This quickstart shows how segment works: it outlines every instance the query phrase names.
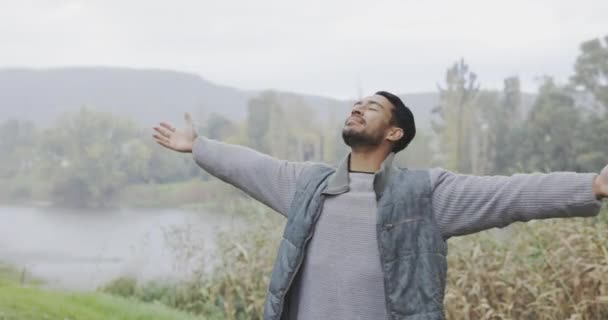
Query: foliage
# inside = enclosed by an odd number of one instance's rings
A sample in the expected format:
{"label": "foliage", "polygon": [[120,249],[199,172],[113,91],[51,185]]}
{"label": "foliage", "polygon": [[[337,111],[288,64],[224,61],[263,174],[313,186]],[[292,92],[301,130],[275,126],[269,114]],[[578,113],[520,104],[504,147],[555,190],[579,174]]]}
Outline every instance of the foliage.
{"label": "foliage", "polygon": [[[188,280],[177,283],[168,283],[156,282],[138,283],[132,278],[118,278],[99,289],[103,292],[147,302],[158,302],[174,308],[202,315],[206,318],[237,319],[262,319],[263,307],[270,274],[280,237],[284,219],[266,207],[250,199],[231,209],[232,213],[248,212],[246,228],[242,230],[221,233],[218,238],[218,250],[221,254],[219,263],[213,267],[212,272],[206,272],[204,265]],[[174,248],[178,250],[191,250],[188,248],[198,248],[201,244],[188,242],[187,237]]]}
{"label": "foliage", "polygon": [[282,94],[272,91],[265,91],[249,100],[247,126],[248,146],[262,152],[282,159],[306,161],[311,160],[318,161],[324,158],[324,141],[328,139],[324,136],[322,128],[315,123],[314,113],[302,98],[287,94]]}
{"label": "foliage", "polygon": [[248,105],[247,132],[248,139],[249,137],[248,145],[259,151],[267,154],[271,151],[269,138],[270,132],[271,119],[270,119],[273,114],[280,113],[280,106],[276,100],[273,92],[264,92],[259,97],[255,97],[249,100]]}
{"label": "foliage", "polygon": [[16,119],[8,119],[0,124],[0,153],[3,157],[0,157],[0,179],[12,178],[27,171],[32,165],[32,160],[34,152],[33,144],[37,137],[37,132],[33,123],[21,121]]}
{"label": "foliage", "polygon": [[572,77],[572,82],[583,87],[587,91],[591,93],[604,107],[608,108],[608,35],[601,39],[592,39],[581,44],[580,49],[580,54],[576,60],[575,69],[575,73]]}
{"label": "foliage", "polygon": [[[604,211],[597,219],[558,219],[519,224],[500,230],[496,229],[450,240],[448,260],[449,268],[445,303],[448,319],[604,319],[608,314],[608,282],[605,275],[608,270],[608,213]],[[241,233],[223,234],[219,237],[221,260],[211,273],[199,272],[190,280],[177,284],[146,283],[135,285],[133,281],[120,279],[105,287],[104,291],[145,301],[155,301],[210,318],[235,319],[262,319],[264,299],[284,219],[259,204],[249,201],[248,211],[256,212]]]}
{"label": "foliage", "polygon": [[455,170],[459,172],[467,173],[472,171],[471,161],[473,141],[472,138],[474,135],[473,129],[478,125],[475,112],[475,99],[477,98],[479,87],[476,74],[470,71],[469,67],[462,58],[459,62],[455,63],[446,71],[445,88],[439,87],[440,100],[440,104],[432,111],[438,115],[438,120],[433,123],[433,128],[439,137],[441,147],[445,156],[444,165],[449,169]]}
{"label": "foliage", "polygon": [[608,319],[608,282],[605,275],[608,271],[608,224],[580,218],[567,220],[540,221],[517,225],[500,232],[486,232],[462,239],[450,240],[449,273],[445,305],[448,318],[457,319]]}
{"label": "foliage", "polygon": [[576,160],[579,171],[590,172],[599,172],[606,164],[608,157],[608,149],[601,146],[608,140],[608,119],[605,114],[603,115],[597,115],[593,114],[583,123],[578,131],[577,148],[578,155]]}
{"label": "foliage", "polygon": [[445,87],[440,87],[440,104],[434,111],[438,118],[432,125],[439,141],[440,165],[459,172],[479,174],[508,174],[516,172],[549,171],[599,171],[605,164],[608,154],[602,146],[607,137],[608,110],[597,110],[595,103],[606,105],[608,101],[608,39],[594,39],[583,43],[575,67],[575,72],[569,84],[558,84],[549,76],[544,77],[537,96],[529,112],[523,113],[522,96],[518,77],[505,78],[503,93],[479,89],[475,76],[463,60],[447,69]]}
{"label": "foliage", "polygon": [[6,266],[0,266],[0,320],[27,320],[50,319],[97,320],[115,319],[120,320],[160,320],[199,319],[187,313],[172,310],[165,306],[158,304],[148,304],[101,293],[66,293],[41,289],[35,286],[23,286],[18,283],[18,272]]}
{"label": "foliage", "polygon": [[426,168],[433,164],[432,154],[433,156],[432,143],[432,134],[423,128],[417,128],[416,137],[408,146],[408,147],[397,154],[394,161],[398,165],[402,167],[413,168]]}
{"label": "foliage", "polygon": [[10,119],[0,124],[0,133],[9,138],[0,140],[0,151],[4,152],[0,160],[0,189],[3,195],[4,202],[51,201],[57,206],[74,207],[107,207],[116,204],[126,186],[182,181],[205,176],[192,160],[190,155],[178,155],[167,152],[159,152],[161,147],[155,144],[148,134],[137,130],[132,122],[106,113],[93,111],[88,108],[81,108],[78,112],[65,114],[57,120],[53,127],[38,132],[32,124]]}
{"label": "foliage", "polygon": [[[498,107],[493,117],[494,121],[490,121],[490,130],[493,134],[493,160],[488,171],[485,173],[490,172],[502,174],[507,174],[513,166],[515,149],[518,144],[514,144],[517,127],[523,117],[521,113],[522,103],[520,81],[518,77],[509,77],[504,80],[504,87]],[[488,120],[493,118],[489,115]]]}
{"label": "foliage", "polygon": [[519,145],[516,156],[524,171],[532,171],[537,170],[545,172],[552,171],[565,171],[578,169],[577,161],[578,151],[577,145],[579,132],[582,124],[581,118],[575,107],[573,98],[566,88],[558,87],[551,78],[546,78],[540,89],[539,94],[531,111],[520,132],[524,137]]}
{"label": "foliage", "polygon": [[122,187],[129,179],[124,167],[125,159],[132,151],[128,143],[135,134],[135,129],[132,123],[112,116],[108,114],[93,112],[86,108],[82,108],[77,114],[67,114],[58,121],[56,126],[44,131],[40,147],[41,158],[38,166],[48,169],[45,173],[52,183],[52,198],[56,204],[83,207],[91,206],[96,207],[106,206],[121,191]]}

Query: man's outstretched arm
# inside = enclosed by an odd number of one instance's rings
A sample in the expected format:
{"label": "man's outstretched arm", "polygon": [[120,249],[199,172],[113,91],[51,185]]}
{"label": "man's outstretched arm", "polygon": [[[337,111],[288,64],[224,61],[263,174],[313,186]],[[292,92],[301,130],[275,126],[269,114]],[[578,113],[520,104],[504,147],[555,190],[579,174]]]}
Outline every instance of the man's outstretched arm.
{"label": "man's outstretched arm", "polygon": [[153,129],[158,133],[153,136],[157,143],[171,150],[187,153],[192,151],[195,162],[212,175],[242,190],[257,200],[265,204],[276,211],[286,216],[295,192],[296,181],[300,173],[312,163],[308,162],[293,162],[277,159],[248,148],[212,140],[196,135],[190,114],[185,114],[186,127],[178,129],[167,123],[163,122]]}
{"label": "man's outstretched arm", "polygon": [[265,204],[286,217],[295,192],[296,181],[302,170],[313,163],[307,162],[295,162],[280,160],[246,147],[224,143],[199,136],[194,142],[192,153],[197,164],[212,175],[242,190],[257,200]]}
{"label": "man's outstretched arm", "polygon": [[558,172],[547,174],[516,174],[512,176],[477,176],[457,174],[441,169],[431,169],[431,182],[433,186],[432,209],[444,238],[473,233],[495,227],[503,227],[517,221],[564,217],[580,217],[597,215],[601,206],[598,197],[602,196],[597,190],[597,174],[587,173]]}

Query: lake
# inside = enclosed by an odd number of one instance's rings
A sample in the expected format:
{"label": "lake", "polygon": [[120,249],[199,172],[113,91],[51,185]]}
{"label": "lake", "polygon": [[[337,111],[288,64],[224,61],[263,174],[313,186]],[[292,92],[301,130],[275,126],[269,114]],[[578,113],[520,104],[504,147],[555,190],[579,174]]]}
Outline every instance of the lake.
{"label": "lake", "polygon": [[181,279],[191,274],[194,269],[201,267],[208,271],[216,257],[215,240],[218,231],[238,227],[240,218],[232,216],[209,212],[195,212],[177,209],[122,209],[90,212],[86,211],[28,207],[12,207],[2,206],[0,210],[0,261],[11,263],[24,272],[26,277],[35,277],[44,280],[48,287],[82,291],[91,290],[119,276],[134,276],[141,280],[162,279]]}

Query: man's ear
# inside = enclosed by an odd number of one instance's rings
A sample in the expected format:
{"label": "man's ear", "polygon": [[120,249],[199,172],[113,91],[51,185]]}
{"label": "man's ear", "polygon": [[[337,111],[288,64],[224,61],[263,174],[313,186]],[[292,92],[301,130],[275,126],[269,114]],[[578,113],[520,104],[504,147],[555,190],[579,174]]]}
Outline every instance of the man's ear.
{"label": "man's ear", "polygon": [[396,127],[392,127],[389,131],[386,137],[389,141],[395,142],[399,140],[403,137],[404,133],[402,128]]}

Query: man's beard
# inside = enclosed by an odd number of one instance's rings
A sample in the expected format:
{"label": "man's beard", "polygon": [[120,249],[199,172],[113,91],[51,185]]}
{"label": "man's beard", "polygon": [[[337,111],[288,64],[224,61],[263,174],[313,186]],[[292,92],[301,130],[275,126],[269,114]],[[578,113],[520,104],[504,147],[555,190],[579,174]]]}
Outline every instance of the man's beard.
{"label": "man's beard", "polygon": [[353,148],[364,146],[377,146],[381,144],[384,138],[380,134],[376,135],[368,134],[364,132],[358,132],[351,129],[347,127],[345,127],[342,132],[342,136],[345,144]]}

